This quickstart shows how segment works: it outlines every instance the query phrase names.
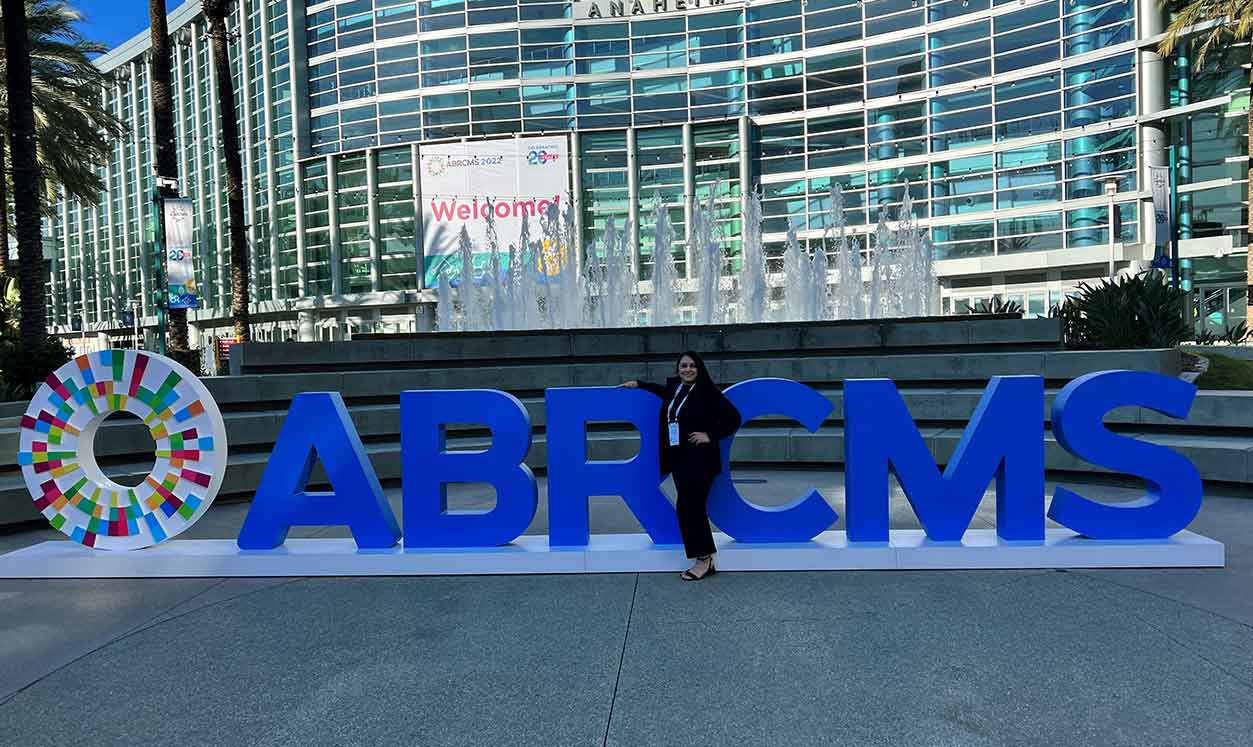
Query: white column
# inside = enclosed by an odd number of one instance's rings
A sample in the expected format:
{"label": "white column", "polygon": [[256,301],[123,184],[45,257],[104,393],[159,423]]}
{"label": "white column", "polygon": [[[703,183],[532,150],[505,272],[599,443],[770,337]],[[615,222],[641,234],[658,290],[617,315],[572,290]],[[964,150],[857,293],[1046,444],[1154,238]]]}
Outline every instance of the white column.
{"label": "white column", "polygon": [[[197,175],[197,191],[195,197],[195,213],[198,223],[213,221],[215,228],[214,248],[204,246],[205,238],[202,232],[201,245],[202,261],[212,256],[213,262],[220,266],[221,253],[220,244],[220,222],[213,208],[218,190],[215,173],[217,163],[211,164],[207,172],[203,171],[204,137],[204,115],[200,92],[205,84],[200,72],[199,64],[202,32],[200,25],[192,26],[190,71],[192,76],[191,105],[195,134],[183,147],[194,161],[192,168]],[[211,309],[217,310],[221,305],[222,296],[220,286],[223,281],[222,276],[218,273],[216,284],[208,282],[210,268],[204,267],[206,282],[202,289],[202,302],[206,310]],[[214,129],[210,127],[210,139]],[[218,153],[215,147],[211,152]],[[215,266],[215,275],[219,268]]]}
{"label": "white column", "polygon": [[367,179],[367,207],[370,262],[370,270],[371,290],[378,293],[381,289],[381,231],[377,200],[377,152],[374,148],[366,151]]}
{"label": "white column", "polygon": [[641,263],[638,238],[639,230],[640,203],[636,129],[632,127],[627,127],[627,176],[629,236],[628,236],[632,267],[638,278]]}
{"label": "white column", "polygon": [[[684,183],[683,200],[685,231],[685,239],[690,238],[694,218],[693,211],[693,202],[696,198],[696,193],[694,167],[694,144],[692,127],[690,121],[682,124],[683,177]],[[685,243],[685,258],[684,277],[693,278],[693,258],[691,251],[692,242],[688,239]]]}
{"label": "white column", "polygon": [[95,322],[102,323],[105,319],[104,304],[105,294],[103,290],[103,281],[104,275],[101,271],[101,245],[104,241],[101,230],[99,217],[101,208],[98,204],[90,208],[90,223],[93,228],[92,236],[91,257],[95,287]]}
{"label": "white column", "polygon": [[304,185],[303,180],[303,165],[298,161],[294,161],[293,167],[296,239],[297,294],[301,297],[308,295],[306,246],[305,229],[306,219],[303,198]]}
{"label": "white column", "polygon": [[[212,218],[215,228],[215,259],[220,288],[230,288],[230,271],[226,256],[229,243],[229,224],[224,212],[225,188],[222,161],[222,155],[220,109],[216,83],[216,69],[213,59],[213,55],[206,49],[208,81],[201,81],[207,88],[209,95],[209,111],[205,117],[205,123],[210,128],[210,151],[212,155],[212,180],[209,190],[212,200]],[[225,293],[220,291],[218,298],[223,315],[229,315],[229,309],[224,300]],[[204,33],[198,33],[192,38],[198,46]],[[244,164],[246,170],[248,161],[245,157]]]}
{"label": "white column", "polygon": [[[130,186],[126,171],[126,150],[132,144],[126,139],[119,139],[119,167],[121,171],[119,178],[120,203],[122,208],[122,245],[123,255],[122,268],[123,276],[122,287],[125,298],[124,302],[127,308],[131,308],[131,301],[135,300],[131,295],[132,270],[130,233],[128,229],[129,219],[133,206],[130,196]],[[120,80],[114,85],[117,96],[116,115],[121,119],[123,108],[123,90]],[[142,313],[142,308],[132,310],[137,317]]]}
{"label": "white column", "polygon": [[579,132],[570,132],[570,156],[572,182],[571,207],[574,217],[574,246],[568,249],[574,254],[576,273],[581,275],[583,268],[583,237],[584,233],[582,176],[581,175],[581,138]]}
{"label": "white column", "polygon": [[119,300],[123,309],[126,304],[126,299],[115,299],[114,295],[117,291],[116,285],[113,280],[116,269],[116,236],[114,230],[114,222],[115,218],[113,196],[114,172],[112,158],[107,158],[105,165],[106,188],[104,198],[105,202],[107,255],[108,269],[108,284],[107,289],[108,297],[112,302],[109,309],[109,318],[114,323],[120,323],[121,320],[114,317],[114,310],[118,307],[117,303]]}
{"label": "white column", "polygon": [[61,213],[61,234],[60,238],[61,268],[61,274],[65,289],[67,317],[66,321],[71,325],[74,317],[72,300],[75,296],[70,262],[69,231],[69,197],[62,191],[59,202]]}
{"label": "white column", "polygon": [[[139,263],[138,271],[140,283],[140,293],[143,316],[153,315],[148,274],[148,267],[145,237],[145,213],[144,206],[148,197],[144,193],[141,155],[143,146],[140,140],[138,108],[147,104],[139,99],[139,84],[138,65],[132,61],[130,65],[132,100],[132,131],[136,182],[132,185],[134,189],[133,206],[135,212],[139,247]],[[152,120],[150,115],[149,123],[151,128]]]}
{"label": "white column", "polygon": [[312,311],[298,311],[297,341],[302,342],[312,342],[316,341],[316,314]]}
{"label": "white column", "polygon": [[[266,142],[264,168],[267,176],[265,197],[267,206],[266,214],[268,226],[270,269],[265,281],[271,285],[271,299],[278,300],[280,296],[279,281],[279,266],[276,173],[274,154],[275,142],[272,90],[273,72],[271,62],[273,46],[270,31],[269,3],[262,1],[260,5],[260,17],[262,33],[262,58],[263,80],[262,86]],[[290,28],[292,20],[289,16],[288,23]],[[262,278],[258,277],[256,281],[261,282]]]}
{"label": "white column", "polygon": [[[1169,79],[1166,61],[1150,46],[1138,50],[1139,88],[1139,112],[1142,116],[1155,114],[1168,108],[1167,87]],[[1149,186],[1148,167],[1168,165],[1167,122],[1161,120],[1144,123],[1139,128],[1140,156],[1136,184],[1145,190]],[[1139,38],[1144,39],[1163,33],[1165,26],[1164,13],[1156,0],[1137,0],[1137,17],[1140,29]],[[1156,225],[1151,199],[1140,201],[1137,212],[1138,232],[1143,255],[1152,257],[1156,239]]]}
{"label": "white column", "polygon": [[748,213],[748,207],[750,200],[750,196],[756,185],[752,184],[751,163],[749,155],[751,136],[751,125],[748,116],[741,116],[738,120],[739,160],[739,167],[741,183],[740,212],[742,231],[744,225],[744,221]]}
{"label": "white column", "polygon": [[[255,289],[259,282],[256,249],[258,241],[256,226],[257,197],[255,188],[254,141],[252,124],[254,113],[252,108],[254,81],[245,49],[240,48],[241,89],[238,93],[241,105],[238,110],[242,115],[242,146],[243,188],[249,252],[248,262],[250,282],[254,291],[250,294],[252,306],[256,305],[259,295]],[[236,10],[240,20],[238,30],[242,38],[247,39],[249,7],[255,0],[240,0]],[[263,46],[262,55],[266,55],[264,47],[269,41],[263,25],[262,42]],[[268,126],[264,135],[269,136]]]}
{"label": "white column", "polygon": [[[413,177],[413,194],[415,222],[414,234],[416,258],[416,287],[421,291],[425,286],[424,225],[422,206],[421,177],[420,160],[418,145],[415,143],[410,145],[411,151],[411,170]],[[419,301],[419,313],[423,307]],[[419,324],[419,331],[428,331],[423,329]]]}
{"label": "white column", "polygon": [[330,261],[331,293],[332,297],[339,297],[343,294],[341,274],[341,240],[340,236],[337,209],[337,163],[333,155],[326,155],[326,165],[328,184],[328,206],[330,249]]}

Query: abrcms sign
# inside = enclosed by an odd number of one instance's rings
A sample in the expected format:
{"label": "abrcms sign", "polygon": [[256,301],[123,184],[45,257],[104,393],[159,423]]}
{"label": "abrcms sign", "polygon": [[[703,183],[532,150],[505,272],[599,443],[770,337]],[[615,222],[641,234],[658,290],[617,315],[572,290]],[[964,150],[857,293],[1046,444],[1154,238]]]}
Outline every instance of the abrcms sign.
{"label": "abrcms sign", "polygon": [[[996,494],[996,534],[1003,540],[1029,544],[1044,542],[1046,517],[1089,539],[1160,540],[1187,528],[1201,506],[1202,484],[1194,464],[1173,450],[1112,432],[1103,425],[1104,415],[1116,407],[1137,406],[1184,419],[1196,394],[1193,385],[1152,372],[1108,371],[1085,375],[1067,384],[1052,404],[1051,429],[1059,445],[1078,459],[1145,480],[1148,488],[1138,501],[1113,504],[1058,487],[1045,513],[1044,380],[1031,375],[992,378],[945,469],[940,472],[893,382],[882,378],[844,381],[845,522],[850,546],[883,544],[889,540],[889,475],[895,475],[929,540],[949,543],[962,539],[990,483]],[[76,358],[48,377],[22,419],[19,464],[37,507],[53,526],[84,545],[102,549],[131,549],[157,544],[185,530],[205,512],[224,478],[227,444],[221,415],[204,385],[172,360],[138,351],[110,350]],[[532,522],[537,510],[537,482],[524,461],[533,443],[530,416],[518,398],[496,390],[405,391],[400,395],[404,548],[491,547],[513,543]],[[612,387],[553,388],[545,391],[549,545],[576,547],[589,545],[589,496],[620,496],[656,545],[681,542],[675,510],[658,485],[657,397],[641,390]],[[310,391],[294,397],[237,541],[245,551],[280,548],[293,525],[346,525],[360,548],[393,548],[403,535],[339,393]],[[725,469],[708,502],[711,521],[741,543],[790,543],[808,541],[833,526],[838,515],[815,489],[782,506],[761,507],[739,494]],[[103,474],[94,457],[94,439],[101,421],[117,410],[140,416],[156,442],[155,465],[139,487],[119,486]],[[833,410],[832,402],[813,389],[788,379],[764,378],[737,383],[725,392],[746,421],[767,414],[787,416],[814,433]],[[630,460],[592,461],[587,456],[587,424],[607,421],[632,423],[642,436],[639,453]],[[455,482],[490,483],[497,493],[495,508],[477,512],[448,511],[445,488]],[[492,430],[491,447],[481,451],[448,451],[444,427],[451,423],[479,423]],[[305,491],[315,461],[320,460],[332,484],[330,493]],[[721,442],[723,463],[727,466],[734,436]]]}

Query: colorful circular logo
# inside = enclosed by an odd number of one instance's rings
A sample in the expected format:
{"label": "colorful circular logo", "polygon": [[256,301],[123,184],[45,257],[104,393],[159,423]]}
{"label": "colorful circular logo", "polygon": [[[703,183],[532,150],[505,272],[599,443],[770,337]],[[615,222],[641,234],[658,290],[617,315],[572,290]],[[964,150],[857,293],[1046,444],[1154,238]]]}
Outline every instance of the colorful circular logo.
{"label": "colorful circular logo", "polygon": [[[50,375],[36,393],[22,419],[18,462],[37,509],[60,531],[81,544],[98,549],[123,550],[153,546],[187,529],[207,510],[221,485],[227,461],[225,425],[209,390],[188,370],[169,358],[141,351],[112,349],[77,357]],[[119,485],[104,474],[94,452],[100,425],[112,412],[129,412],[143,420],[155,442],[155,463],[143,482],[134,487]]]}

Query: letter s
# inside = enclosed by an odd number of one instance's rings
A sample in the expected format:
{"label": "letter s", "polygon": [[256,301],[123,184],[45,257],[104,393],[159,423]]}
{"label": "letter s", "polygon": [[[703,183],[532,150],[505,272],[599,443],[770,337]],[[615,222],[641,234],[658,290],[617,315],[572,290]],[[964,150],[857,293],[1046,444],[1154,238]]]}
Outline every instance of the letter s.
{"label": "letter s", "polygon": [[1179,419],[1185,418],[1195,397],[1197,387],[1177,379],[1152,372],[1128,371],[1107,371],[1087,374],[1069,383],[1056,398],[1052,410],[1052,430],[1059,444],[1074,456],[1097,465],[1142,478],[1149,484],[1145,495],[1133,502],[1103,503],[1059,487],[1055,492],[1047,517],[1083,535],[1095,539],[1165,539],[1188,526],[1200,509],[1203,483],[1195,466],[1184,456],[1165,447],[1110,432],[1103,425],[1104,414],[1119,406],[1142,406]]}

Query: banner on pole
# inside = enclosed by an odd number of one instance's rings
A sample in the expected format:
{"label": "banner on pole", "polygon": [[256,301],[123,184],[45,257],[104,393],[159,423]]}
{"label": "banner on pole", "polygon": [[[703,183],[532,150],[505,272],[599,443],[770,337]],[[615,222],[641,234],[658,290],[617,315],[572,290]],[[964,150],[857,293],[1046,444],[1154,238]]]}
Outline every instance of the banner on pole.
{"label": "banner on pole", "polygon": [[199,308],[198,290],[195,281],[192,256],[193,221],[194,217],[193,204],[190,199],[171,199],[163,200],[165,235],[166,272],[168,295],[168,309]]}
{"label": "banner on pole", "polygon": [[1152,266],[1159,268],[1168,268],[1171,262],[1169,249],[1172,221],[1170,201],[1170,169],[1166,166],[1152,166],[1148,167],[1155,221],[1155,248]]}

